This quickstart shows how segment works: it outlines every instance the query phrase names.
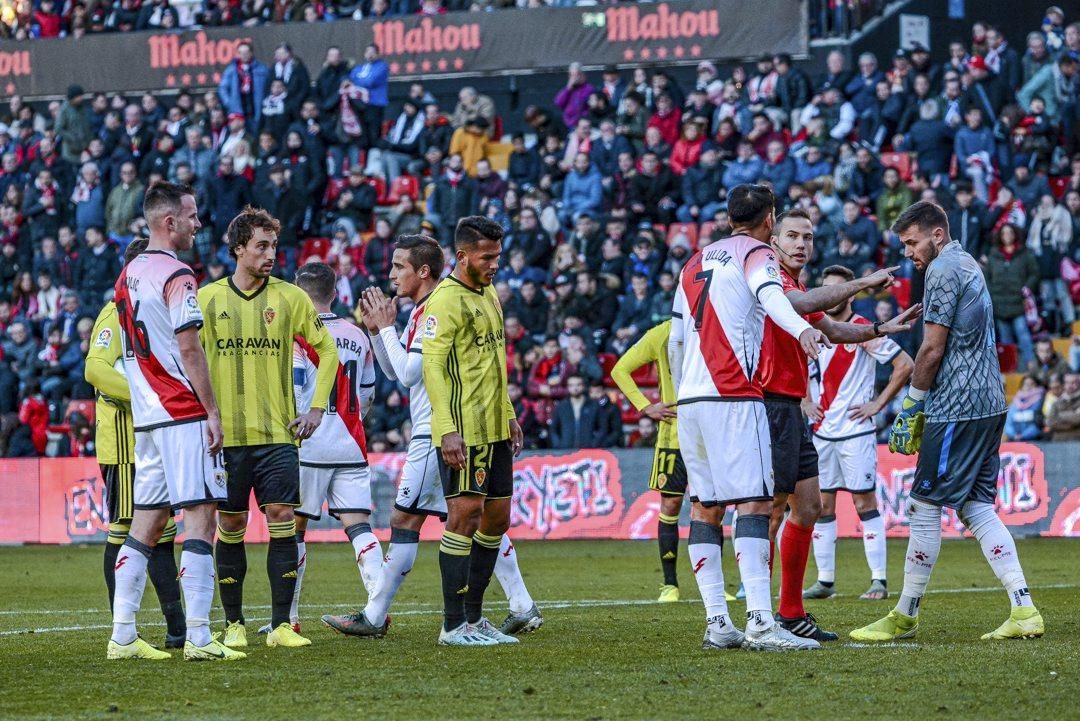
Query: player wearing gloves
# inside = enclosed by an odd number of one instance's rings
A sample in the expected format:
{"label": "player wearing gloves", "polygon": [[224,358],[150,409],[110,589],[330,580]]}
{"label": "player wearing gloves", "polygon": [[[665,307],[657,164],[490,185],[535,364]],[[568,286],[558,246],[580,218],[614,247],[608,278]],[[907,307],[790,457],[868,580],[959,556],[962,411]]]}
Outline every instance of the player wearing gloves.
{"label": "player wearing gloves", "polygon": [[855,641],[884,642],[913,637],[918,629],[918,610],[941,546],[941,506],[956,509],[962,522],[977,539],[991,567],[1008,592],[1012,606],[1010,617],[997,629],[982,636],[983,640],[1037,637],[1045,633],[1042,617],[1034,607],[1012,535],[994,511],[1001,439],[1006,407],[995,347],[993,309],[981,269],[973,257],[951,238],[947,216],[939,205],[921,200],[903,212],[893,226],[905,248],[905,254],[925,275],[924,308],[925,327],[923,342],[918,352],[910,390],[890,435],[890,449],[906,454],[919,454],[908,510],[910,534],[905,563],[904,585],[899,604],[884,618],[849,634]]}

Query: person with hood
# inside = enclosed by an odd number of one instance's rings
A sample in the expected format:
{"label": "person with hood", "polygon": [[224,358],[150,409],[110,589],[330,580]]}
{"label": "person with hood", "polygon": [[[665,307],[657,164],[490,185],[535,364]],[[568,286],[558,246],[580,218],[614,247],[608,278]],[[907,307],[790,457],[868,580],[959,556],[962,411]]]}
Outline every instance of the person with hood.
{"label": "person with hood", "polygon": [[1006,414],[1004,432],[1006,440],[1015,442],[1038,440],[1042,436],[1043,419],[1041,409],[1045,394],[1045,389],[1033,375],[1026,375],[1023,380],[1020,388],[1009,404]]}
{"label": "person with hood", "polygon": [[1068,286],[1061,274],[1061,264],[1063,259],[1071,257],[1076,244],[1072,230],[1072,220],[1068,211],[1064,206],[1056,203],[1052,194],[1046,193],[1040,198],[1033,214],[1027,236],[1027,246],[1037,258],[1040,277],[1039,287],[1044,311],[1054,310],[1062,330],[1070,329],[1076,318],[1075,308]]}
{"label": "person with hood", "polygon": [[82,87],[78,85],[71,85],[67,90],[66,100],[61,107],[56,119],[53,130],[60,143],[60,149],[62,156],[68,163],[75,165],[80,163],[82,153],[87,147],[93,136],[88,116],[83,105],[85,93]]}
{"label": "person with hood", "polygon": [[1027,298],[1033,299],[1038,291],[1039,271],[1036,259],[1024,244],[1023,230],[1008,222],[994,235],[994,246],[990,251],[984,272],[988,291],[992,302],[998,343],[1017,345],[1021,367],[1027,367],[1034,358],[1031,334],[1024,311]]}

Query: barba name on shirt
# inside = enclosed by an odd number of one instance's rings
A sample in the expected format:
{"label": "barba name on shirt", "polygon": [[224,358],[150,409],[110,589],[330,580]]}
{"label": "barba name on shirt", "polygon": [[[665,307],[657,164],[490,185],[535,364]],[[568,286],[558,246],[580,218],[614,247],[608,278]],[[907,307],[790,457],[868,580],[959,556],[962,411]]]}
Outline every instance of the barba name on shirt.
{"label": "barba name on shirt", "polygon": [[362,354],[366,349],[365,347],[351,339],[340,337],[335,338],[337,348],[341,349],[345,349],[357,354]]}

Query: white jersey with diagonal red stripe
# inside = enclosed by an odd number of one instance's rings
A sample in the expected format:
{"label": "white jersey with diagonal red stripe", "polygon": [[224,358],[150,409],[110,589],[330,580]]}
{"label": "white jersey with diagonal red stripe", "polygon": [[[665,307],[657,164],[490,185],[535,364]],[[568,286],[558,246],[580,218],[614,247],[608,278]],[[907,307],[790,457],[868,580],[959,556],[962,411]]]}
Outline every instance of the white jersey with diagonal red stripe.
{"label": "white jersey with diagonal red stripe", "polygon": [[[851,408],[868,402],[874,398],[876,363],[890,363],[901,352],[901,348],[887,336],[855,344],[839,344],[821,349],[818,359],[810,362],[811,387],[825,417],[813,426],[814,435],[824,440],[841,440],[875,432],[872,420],[853,420],[848,417]],[[858,315],[853,315],[848,322],[860,325],[870,325],[870,321]]]}
{"label": "white jersey with diagonal red stripe", "polygon": [[130,386],[134,428],[139,431],[204,419],[207,415],[190,382],[181,358],[177,334],[185,330],[202,326],[203,318],[197,298],[197,284],[192,269],[169,252],[156,250],[142,253],[124,268],[114,288],[122,339],[124,369]]}
{"label": "white jersey with diagonal red stripe", "polygon": [[[367,462],[366,438],[363,423],[363,410],[374,391],[375,379],[373,352],[368,334],[349,321],[332,314],[320,314],[320,318],[336,343],[339,362],[335,383],[320,427],[299,447],[300,464],[312,466],[350,466]],[[294,371],[294,386],[297,390],[297,409],[305,413],[312,406],[319,358],[312,347],[298,336],[294,341],[293,367]]]}
{"label": "white jersey with diagonal red stripe", "polygon": [[771,247],[748,236],[740,235],[716,241],[696,253],[682,270],[673,305],[673,322],[682,324],[684,351],[678,395],[679,402],[725,398],[761,399],[763,393],[757,377],[764,329],[765,312],[757,297],[760,290],[769,285],[781,286],[779,267]]}
{"label": "white jersey with diagonal red stripe", "polygon": [[[410,415],[413,436],[430,436],[432,411],[429,397],[425,386],[422,381],[409,388]],[[426,298],[419,302],[410,315],[401,338],[402,344],[408,354],[416,354],[416,359],[422,355],[423,335],[418,326],[424,317]],[[414,357],[410,356],[410,364]]]}

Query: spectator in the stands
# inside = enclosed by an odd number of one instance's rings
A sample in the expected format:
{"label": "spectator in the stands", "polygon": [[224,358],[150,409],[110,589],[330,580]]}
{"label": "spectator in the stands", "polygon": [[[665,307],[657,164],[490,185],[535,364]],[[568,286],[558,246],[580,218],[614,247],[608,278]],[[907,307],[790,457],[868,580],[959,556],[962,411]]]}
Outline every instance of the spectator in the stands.
{"label": "spectator in the stands", "polygon": [[475,181],[466,174],[461,154],[452,154],[447,160],[444,172],[435,183],[433,192],[429,200],[432,221],[438,230],[439,240],[445,245],[452,243],[454,229],[459,218],[478,212],[479,200]]}
{"label": "spectator in the stands", "polygon": [[864,214],[859,204],[853,200],[848,200],[843,205],[843,222],[837,227],[837,231],[846,236],[855,244],[863,248],[872,249],[877,247],[880,237],[880,232],[871,219]]}
{"label": "spectator in the stands", "polygon": [[284,83],[289,99],[297,109],[311,91],[311,82],[309,73],[303,61],[295,56],[291,47],[288,43],[283,43],[274,50],[274,64],[270,71],[269,77],[270,81],[274,79],[280,80]]}
{"label": "spectator in the stands", "polygon": [[884,78],[884,74],[879,70],[877,57],[868,52],[860,55],[858,59],[858,75],[851,80],[843,89],[844,95],[848,98],[856,112],[860,114],[867,110],[873,102],[875,96],[877,83]]}
{"label": "spectator in the stands", "polygon": [[363,127],[362,145],[366,148],[374,147],[378,138],[382,136],[381,127],[388,102],[389,82],[389,68],[386,62],[379,57],[379,48],[374,44],[368,44],[364,50],[363,62],[354,67],[348,75],[353,87],[359,91],[363,105],[360,119]]}
{"label": "spectator in the stands", "polygon": [[586,383],[584,378],[578,375],[567,378],[567,387],[568,397],[557,404],[550,424],[550,433],[552,448],[559,449],[599,448],[601,430],[597,421],[601,411],[598,404],[586,395]]}
{"label": "spectator in the stands", "polygon": [[700,158],[705,140],[703,128],[703,119],[690,117],[683,122],[682,132],[678,140],[674,143],[669,161],[669,166],[674,174],[681,176],[690,168],[696,164]]}
{"label": "spectator in the stands", "polygon": [[767,181],[772,184],[774,194],[779,198],[785,198],[788,194],[788,190],[794,181],[795,173],[795,163],[787,154],[785,142],[778,140],[773,140],[768,143],[765,163],[762,172],[761,179]]}
{"label": "spectator in the stands", "polygon": [[978,107],[969,107],[965,113],[965,126],[956,132],[954,151],[960,170],[971,180],[976,196],[983,202],[988,202],[988,184],[993,171],[992,161],[996,154],[996,146],[992,131],[983,124],[983,111]]}
{"label": "spectator in the stands", "polygon": [[1014,49],[1010,47],[1001,30],[996,27],[989,27],[986,35],[988,50],[985,60],[989,69],[1003,79],[1008,88],[1016,89],[1022,84],[1022,68],[1019,55]]}
{"label": "spectator in the stands", "polygon": [[933,100],[926,100],[919,107],[919,119],[913,123],[907,133],[893,142],[897,150],[910,151],[916,153],[918,159],[919,171],[929,177],[936,187],[947,180],[954,144],[955,130],[939,118],[939,105]]}
{"label": "spectator in the stands", "polygon": [[723,187],[723,167],[718,163],[717,150],[709,143],[703,147],[701,157],[697,165],[688,169],[682,179],[682,196],[683,204],[677,209],[677,220],[686,223],[700,222],[711,218],[716,211],[724,206],[720,198],[720,192]]}
{"label": "spectator in the stands", "polygon": [[668,146],[673,146],[680,136],[680,130],[682,122],[682,110],[676,106],[671,96],[666,94],[662,94],[656,97],[656,109],[647,122],[647,128],[655,128],[659,130],[661,138]]}
{"label": "spectator in the stands", "polygon": [[568,69],[567,83],[554,98],[555,105],[562,111],[562,118],[565,126],[571,128],[575,126],[578,120],[586,115],[589,96],[596,90],[588,81],[580,63],[572,62]]}
{"label": "spectator in the stands", "polygon": [[1040,298],[1044,316],[1052,320],[1055,328],[1071,331],[1072,323],[1076,320],[1075,307],[1068,286],[1062,276],[1061,265],[1066,258],[1072,257],[1074,249],[1080,244],[1080,238],[1074,239],[1072,223],[1068,210],[1062,205],[1056,203],[1053,195],[1048,192],[1041,196],[1035,206],[1027,236],[1027,246],[1037,258],[1040,271]]}
{"label": "spectator in the stands", "polygon": [[959,180],[954,187],[954,198],[955,204],[948,212],[949,224],[954,239],[960,241],[962,248],[982,263],[987,251],[986,243],[989,232],[987,224],[987,206],[974,195],[972,184],[965,180]]}
{"label": "spectator in the stands", "polygon": [[985,270],[986,282],[993,306],[998,342],[1017,345],[1021,367],[1027,367],[1034,358],[1031,335],[1025,312],[1025,297],[1034,299],[1038,293],[1039,273],[1036,258],[1025,248],[1022,228],[1007,223],[994,233],[994,247],[990,250]]}
{"label": "spectator in the stands", "polygon": [[1062,395],[1052,404],[1046,423],[1052,441],[1080,440],[1080,374],[1071,372],[1065,375]]}
{"label": "spectator in the stands", "polygon": [[1039,204],[1039,199],[1045,195],[1052,195],[1049,185],[1044,175],[1032,172],[1024,156],[1017,156],[1020,161],[1015,168],[1013,178],[1006,184],[1023,204],[1024,208],[1030,211],[1035,209]]}
{"label": "spectator in the stands", "polygon": [[589,151],[590,159],[603,178],[608,179],[613,177],[618,169],[618,156],[622,153],[632,153],[633,149],[629,141],[623,136],[617,135],[615,122],[609,119],[600,122],[600,136],[592,140]]}
{"label": "spectator in the stands", "polygon": [[1035,342],[1034,357],[1024,370],[1037,381],[1041,386],[1048,386],[1051,378],[1056,375],[1068,373],[1070,369],[1068,362],[1055,349],[1052,341],[1048,338],[1042,337]]}
{"label": "spectator in the stands", "polygon": [[601,173],[591,163],[588,156],[583,151],[575,156],[572,169],[563,181],[563,205],[559,212],[560,219],[564,226],[568,227],[577,215],[584,212],[598,213],[602,207],[603,193]]}
{"label": "spectator in the stands", "polygon": [[973,81],[967,88],[961,100],[961,105],[966,112],[972,108],[978,108],[982,111],[981,122],[984,127],[992,127],[1005,105],[1011,100],[1013,92],[1000,77],[991,72],[984,58],[976,55],[968,63],[968,69]]}
{"label": "spectator in the stands", "polygon": [[901,180],[899,172],[895,167],[886,167],[883,172],[883,191],[878,197],[876,205],[876,213],[878,221],[878,228],[883,232],[888,231],[899,216],[913,201],[911,190]]}
{"label": "spectator in the stands", "polygon": [[648,119],[646,115],[644,98],[636,91],[631,90],[624,95],[621,108],[616,118],[616,132],[629,141],[636,151],[640,151],[643,146],[643,142]]}
{"label": "spectator in the stands", "polygon": [[743,140],[738,143],[737,158],[727,166],[723,174],[723,183],[725,188],[731,188],[739,184],[756,183],[762,176],[764,162],[754,151],[753,145],[748,140]]}
{"label": "spectator in the stands", "polygon": [[218,93],[225,110],[231,114],[237,113],[243,115],[250,129],[258,127],[262,112],[263,100],[268,89],[270,72],[266,65],[254,58],[251,43],[242,42],[237,45],[236,56],[223,70],[218,88]]}
{"label": "spectator in the stands", "polygon": [[1022,74],[1022,84],[1026,84],[1040,69],[1053,63],[1055,57],[1048,51],[1044,36],[1039,31],[1034,31],[1027,34],[1027,48],[1021,60]]}
{"label": "spectator in the stands", "polygon": [[1006,415],[1004,434],[1007,441],[1026,441],[1037,440],[1042,436],[1043,419],[1041,411],[1045,393],[1044,387],[1037,378],[1031,375],[1026,375],[1023,380],[1020,388],[1010,402]]}
{"label": "spectator in the stands", "polygon": [[672,221],[678,204],[679,190],[674,176],[669,169],[661,164],[657,154],[647,151],[641,158],[641,168],[639,173],[635,175],[630,184],[630,208],[637,218],[665,225]]}

